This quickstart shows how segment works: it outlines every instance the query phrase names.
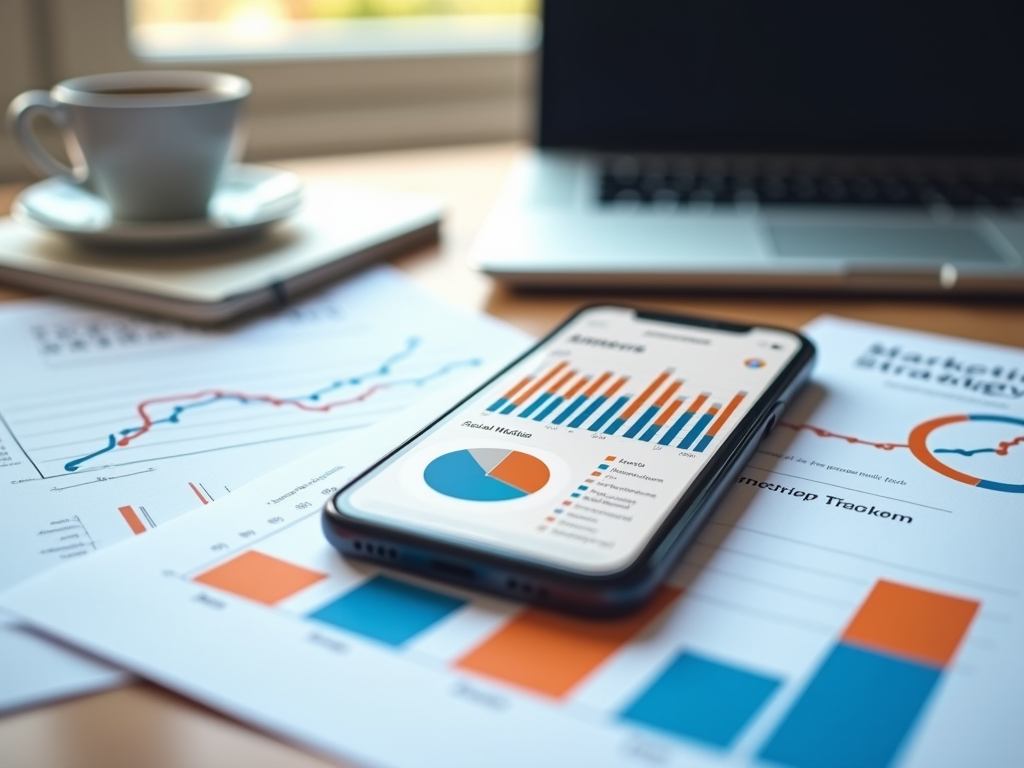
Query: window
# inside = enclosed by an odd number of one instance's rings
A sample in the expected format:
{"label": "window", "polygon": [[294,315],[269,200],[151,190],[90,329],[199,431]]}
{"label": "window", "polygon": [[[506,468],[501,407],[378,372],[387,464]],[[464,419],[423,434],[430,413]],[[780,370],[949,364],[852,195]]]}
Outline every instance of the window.
{"label": "window", "polygon": [[518,53],[532,48],[537,34],[536,0],[129,0],[130,42],[135,54],[155,60],[254,57],[383,56],[422,54]]}
{"label": "window", "polygon": [[[47,87],[66,77],[98,72],[150,68],[218,69],[243,75],[255,83],[248,113],[250,138],[248,156],[253,159],[446,143],[500,140],[526,137],[532,125],[533,53],[538,33],[535,0],[127,0],[3,0],[0,4],[0,97],[7,100],[28,87]],[[0,134],[0,178],[26,178],[5,132]]]}

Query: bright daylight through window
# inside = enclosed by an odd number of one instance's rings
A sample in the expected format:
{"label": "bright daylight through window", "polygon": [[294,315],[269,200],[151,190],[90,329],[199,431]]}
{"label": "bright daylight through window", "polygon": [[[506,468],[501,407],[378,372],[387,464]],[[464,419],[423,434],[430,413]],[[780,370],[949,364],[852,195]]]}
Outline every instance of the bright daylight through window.
{"label": "bright daylight through window", "polygon": [[531,49],[536,41],[538,0],[128,0],[130,40],[134,53],[147,58],[163,59],[265,57],[377,56],[454,53],[516,52]]}

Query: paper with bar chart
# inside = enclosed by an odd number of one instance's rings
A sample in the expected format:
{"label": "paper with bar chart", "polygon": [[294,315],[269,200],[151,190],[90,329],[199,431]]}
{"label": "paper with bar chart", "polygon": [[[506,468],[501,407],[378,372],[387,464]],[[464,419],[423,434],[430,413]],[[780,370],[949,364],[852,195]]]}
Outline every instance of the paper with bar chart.
{"label": "paper with bar chart", "polygon": [[[483,596],[387,570],[388,551],[378,553],[381,565],[345,561],[322,539],[317,509],[322,489],[337,484],[428,414],[380,425],[362,449],[320,454],[274,473],[211,505],[216,514],[193,516],[171,526],[8,593],[0,601],[39,626],[245,720],[345,759],[389,766],[731,766],[958,768],[967,765],[1016,766],[1024,753],[1024,734],[1016,721],[1024,704],[1024,561],[1019,555],[1024,513],[1017,493],[964,481],[915,458],[909,447],[916,426],[960,411],[1020,418],[1024,352],[837,320],[823,320],[808,329],[822,352],[815,383],[771,437],[677,571],[650,603],[634,615],[610,621],[583,620]],[[527,495],[492,503],[524,504],[541,478],[538,467],[509,451],[444,452],[435,482],[458,503],[490,491],[492,478]],[[972,470],[966,463],[952,465],[965,474],[1010,485],[1022,474],[1012,433],[941,433],[924,444],[946,464],[979,456],[992,462]],[[464,484],[447,485],[455,461],[468,470]]]}
{"label": "paper with bar chart", "polygon": [[0,317],[5,369],[0,386],[0,588],[48,567],[85,556],[113,542],[146,533],[191,509],[207,505],[250,480],[319,447],[345,438],[442,387],[463,385],[486,365],[505,361],[520,350],[526,339],[509,328],[436,301],[390,270],[380,268],[275,315],[223,330],[199,330],[48,300],[5,305]]}

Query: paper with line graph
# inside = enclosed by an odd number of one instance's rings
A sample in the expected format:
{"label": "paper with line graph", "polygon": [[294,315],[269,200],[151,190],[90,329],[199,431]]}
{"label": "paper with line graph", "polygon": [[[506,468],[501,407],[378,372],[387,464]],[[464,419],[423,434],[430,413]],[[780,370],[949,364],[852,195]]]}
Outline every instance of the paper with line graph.
{"label": "paper with line graph", "polygon": [[[808,329],[822,351],[815,382],[766,442],[684,561],[649,606],[619,621],[590,622],[479,595],[387,569],[396,553],[375,547],[376,564],[345,561],[324,541],[318,517],[322,491],[353,475],[423,414],[373,429],[364,446],[315,456],[260,479],[198,514],[67,569],[67,580],[50,573],[1,597],[0,604],[70,641],[243,719],[321,751],[370,765],[421,768],[556,766],[788,766],[792,768],[1008,768],[1024,763],[1024,732],[1017,721],[1024,706],[1024,563],[1024,507],[1021,503],[1024,352],[826,318]],[[617,454],[629,462],[643,441],[612,434]],[[586,492],[587,505],[601,504],[601,494]]]}
{"label": "paper with line graph", "polygon": [[[0,314],[4,374],[0,375],[0,589],[45,568],[82,557],[112,543],[144,533],[195,507],[202,507],[252,479],[317,448],[349,437],[439,388],[457,386],[486,363],[503,362],[520,350],[525,338],[504,325],[437,302],[390,269],[378,269],[273,316],[224,330],[195,330],[50,300],[34,300],[4,306]],[[31,641],[0,624],[0,650],[25,647]],[[22,677],[31,672],[12,649],[0,662],[0,668]],[[0,708],[13,704],[0,693]],[[46,696],[60,688],[47,683]]]}
{"label": "paper with line graph", "polygon": [[395,413],[434,389],[455,383],[489,359],[505,360],[521,347],[522,337],[498,323],[440,304],[390,270],[378,270],[276,316],[227,330],[197,330],[49,301],[30,302],[5,308],[0,318],[7,375],[0,377],[0,526],[0,587],[36,571],[155,527],[192,508],[202,506],[275,467]]}

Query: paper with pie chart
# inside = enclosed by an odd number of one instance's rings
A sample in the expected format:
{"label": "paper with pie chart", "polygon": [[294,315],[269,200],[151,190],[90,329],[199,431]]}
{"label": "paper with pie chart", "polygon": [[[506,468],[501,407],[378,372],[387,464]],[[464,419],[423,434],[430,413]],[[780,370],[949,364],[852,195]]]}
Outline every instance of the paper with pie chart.
{"label": "paper with pie chart", "polygon": [[775,460],[772,470],[818,481],[835,482],[843,490],[870,494],[916,507],[925,515],[930,508],[957,514],[995,513],[1000,509],[1016,515],[1024,492],[1024,356],[1005,348],[965,342],[959,344],[931,336],[824,318],[811,326],[822,352],[817,379],[823,389],[811,393],[786,414],[761,455]]}

